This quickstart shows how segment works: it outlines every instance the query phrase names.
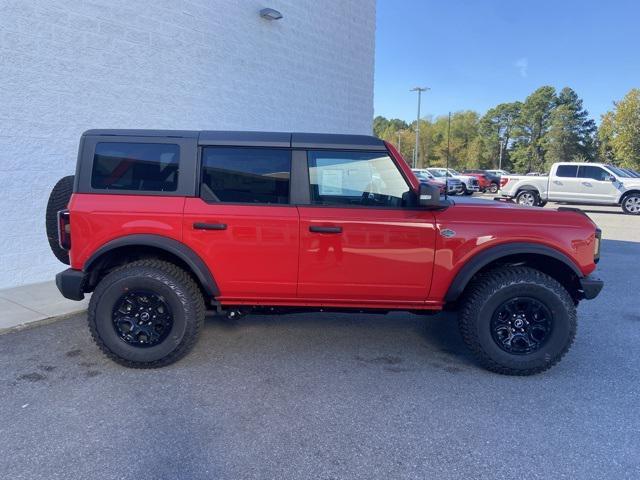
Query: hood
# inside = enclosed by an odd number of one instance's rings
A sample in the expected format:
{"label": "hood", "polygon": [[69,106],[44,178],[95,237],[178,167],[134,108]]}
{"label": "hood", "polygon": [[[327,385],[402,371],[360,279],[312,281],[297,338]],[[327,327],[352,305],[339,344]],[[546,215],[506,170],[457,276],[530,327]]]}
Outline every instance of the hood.
{"label": "hood", "polygon": [[618,181],[628,189],[633,188],[640,188],[640,178],[624,178],[618,177]]}

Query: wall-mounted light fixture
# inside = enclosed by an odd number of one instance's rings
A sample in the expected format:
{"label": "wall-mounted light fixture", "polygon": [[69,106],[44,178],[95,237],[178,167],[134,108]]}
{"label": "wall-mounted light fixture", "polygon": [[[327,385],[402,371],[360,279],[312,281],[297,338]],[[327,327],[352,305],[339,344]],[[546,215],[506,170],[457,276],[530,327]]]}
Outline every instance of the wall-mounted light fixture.
{"label": "wall-mounted light fixture", "polygon": [[279,11],[271,8],[265,8],[261,10],[260,11],[260,16],[268,20],[278,20],[284,17],[283,16]]}

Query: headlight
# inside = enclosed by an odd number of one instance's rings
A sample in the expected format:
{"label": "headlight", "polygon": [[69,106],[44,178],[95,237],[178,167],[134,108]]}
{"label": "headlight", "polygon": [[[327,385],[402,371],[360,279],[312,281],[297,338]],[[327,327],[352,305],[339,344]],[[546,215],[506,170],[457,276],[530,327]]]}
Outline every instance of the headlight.
{"label": "headlight", "polygon": [[598,263],[598,262],[600,258],[600,253],[601,241],[602,231],[598,228],[596,228],[595,232],[594,259],[594,263]]}

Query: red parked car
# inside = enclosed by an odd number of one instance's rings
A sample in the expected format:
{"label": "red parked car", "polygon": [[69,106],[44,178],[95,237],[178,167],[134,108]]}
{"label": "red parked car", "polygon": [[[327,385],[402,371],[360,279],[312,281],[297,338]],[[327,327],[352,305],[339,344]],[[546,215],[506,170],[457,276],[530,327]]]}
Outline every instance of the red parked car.
{"label": "red parked car", "polygon": [[500,177],[487,172],[483,170],[465,170],[464,173],[466,175],[472,176],[478,179],[479,187],[481,192],[497,193],[500,187]]}
{"label": "red parked car", "polygon": [[371,136],[325,134],[189,131],[91,130],[81,136],[76,175],[63,178],[53,189],[47,209],[47,231],[54,254],[71,267],[57,275],[56,282],[64,297],[79,300],[92,291],[87,320],[93,337],[105,354],[125,366],[143,368],[164,366],[184,356],[195,343],[208,310],[233,316],[254,312],[279,314],[304,310],[334,310],[356,312],[408,311],[421,314],[435,313],[449,307],[458,309],[462,337],[482,365],[499,373],[525,375],[541,372],[556,363],[568,351],[576,332],[576,305],[583,299],[595,298],[603,283],[591,276],[599,257],[600,232],[585,214],[566,209],[552,210],[472,200],[444,200],[434,186],[421,185],[393,146]]}

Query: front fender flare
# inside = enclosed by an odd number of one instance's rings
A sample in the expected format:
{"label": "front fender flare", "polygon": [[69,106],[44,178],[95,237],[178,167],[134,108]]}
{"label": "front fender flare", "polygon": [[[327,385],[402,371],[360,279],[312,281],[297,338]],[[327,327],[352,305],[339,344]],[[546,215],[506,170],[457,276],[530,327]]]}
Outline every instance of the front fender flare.
{"label": "front fender flare", "polygon": [[470,259],[465,264],[458,272],[450,285],[445,298],[445,302],[452,302],[458,299],[474,275],[479,272],[482,268],[495,261],[508,256],[520,254],[533,254],[545,256],[552,258],[561,262],[571,269],[578,278],[582,278],[584,276],[576,264],[565,254],[551,247],[539,244],[522,242],[512,243],[494,246],[477,254]]}

